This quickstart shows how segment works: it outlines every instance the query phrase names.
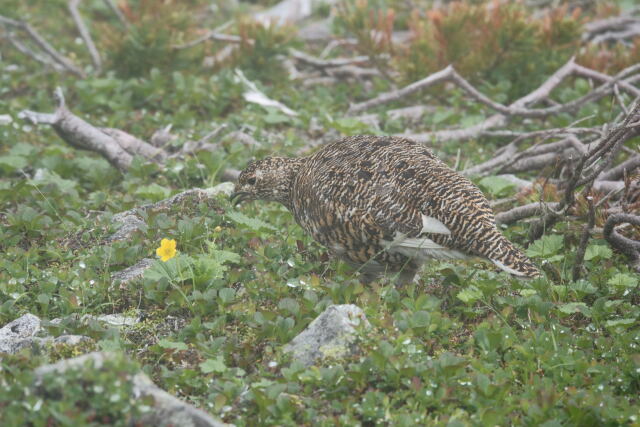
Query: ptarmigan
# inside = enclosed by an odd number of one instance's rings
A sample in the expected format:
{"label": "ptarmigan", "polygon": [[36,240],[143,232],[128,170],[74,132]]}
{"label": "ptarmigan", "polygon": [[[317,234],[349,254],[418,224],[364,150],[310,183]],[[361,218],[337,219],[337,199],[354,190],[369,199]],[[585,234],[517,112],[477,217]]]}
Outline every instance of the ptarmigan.
{"label": "ptarmigan", "polygon": [[398,273],[397,282],[410,282],[426,259],[464,259],[470,257],[487,258],[504,271],[523,278],[539,276],[538,268],[519,250],[499,232],[495,225],[494,215],[486,198],[474,184],[448,167],[427,148],[409,139],[389,136],[351,136],[328,144],[310,156],[301,158],[270,157],[250,164],[239,176],[234,195],[235,200],[257,199],[280,202],[290,210],[299,225],[333,253],[361,271],[361,281],[367,283],[386,273]]}

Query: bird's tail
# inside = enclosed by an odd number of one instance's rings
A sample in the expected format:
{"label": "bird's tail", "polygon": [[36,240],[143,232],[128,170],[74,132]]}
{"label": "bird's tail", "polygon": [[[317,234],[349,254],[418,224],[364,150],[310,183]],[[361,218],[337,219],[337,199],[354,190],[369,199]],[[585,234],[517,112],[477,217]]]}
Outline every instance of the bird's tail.
{"label": "bird's tail", "polygon": [[492,250],[485,256],[502,270],[519,277],[528,278],[532,278],[540,276],[540,270],[521,250],[516,247],[500,233],[496,229],[496,234],[493,239]]}

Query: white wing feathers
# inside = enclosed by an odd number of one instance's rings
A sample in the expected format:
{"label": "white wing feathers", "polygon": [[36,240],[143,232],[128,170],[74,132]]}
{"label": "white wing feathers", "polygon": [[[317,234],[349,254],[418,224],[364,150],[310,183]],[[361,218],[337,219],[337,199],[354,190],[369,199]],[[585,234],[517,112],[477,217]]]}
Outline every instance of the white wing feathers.
{"label": "white wing feathers", "polygon": [[[446,259],[463,259],[468,257],[461,252],[441,245],[426,237],[416,237],[410,238],[402,233],[396,233],[392,242],[386,242],[388,251],[400,253],[409,257],[423,259],[429,258]],[[423,227],[420,233],[433,233],[450,235],[451,231],[440,221],[435,218],[427,216],[423,214],[422,219]]]}

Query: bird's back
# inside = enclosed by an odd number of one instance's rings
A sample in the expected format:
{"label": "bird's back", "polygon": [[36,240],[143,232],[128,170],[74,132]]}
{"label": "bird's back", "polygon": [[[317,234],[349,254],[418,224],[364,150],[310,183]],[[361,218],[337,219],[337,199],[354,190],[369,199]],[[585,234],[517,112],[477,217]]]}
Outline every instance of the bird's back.
{"label": "bird's back", "polygon": [[462,258],[469,255],[486,257],[509,272],[522,275],[534,275],[535,266],[496,229],[493,213],[485,197],[473,183],[448,167],[427,148],[415,142],[404,138],[384,136],[356,136],[345,138],[327,145],[307,159],[294,180],[292,192],[293,213],[299,223],[326,246],[358,248],[363,258],[384,246],[390,250],[409,257]]}

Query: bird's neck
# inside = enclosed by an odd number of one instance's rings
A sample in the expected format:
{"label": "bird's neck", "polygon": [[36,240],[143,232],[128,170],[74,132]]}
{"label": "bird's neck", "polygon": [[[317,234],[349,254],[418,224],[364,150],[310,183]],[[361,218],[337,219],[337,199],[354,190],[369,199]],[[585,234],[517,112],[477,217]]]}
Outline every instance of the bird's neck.
{"label": "bird's neck", "polygon": [[284,191],[277,191],[278,195],[276,201],[281,203],[291,211],[292,205],[292,197],[291,197],[293,185],[300,168],[306,159],[304,158],[282,158],[284,169],[283,184],[281,188]]}

